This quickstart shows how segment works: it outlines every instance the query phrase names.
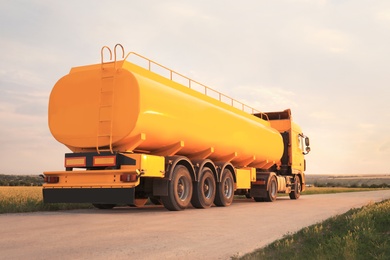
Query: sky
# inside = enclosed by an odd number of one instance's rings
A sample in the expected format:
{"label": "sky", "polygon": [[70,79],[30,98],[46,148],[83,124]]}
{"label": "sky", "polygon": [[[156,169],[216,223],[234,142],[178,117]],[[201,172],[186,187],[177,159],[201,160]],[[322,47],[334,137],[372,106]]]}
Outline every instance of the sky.
{"label": "sky", "polygon": [[390,0],[244,0],[240,1],[220,0],[143,0],[119,0],[115,1],[79,0],[56,1],[44,0],[0,0],[0,174],[40,174],[45,171],[63,170],[64,153],[70,151],[52,137],[47,122],[47,108],[50,92],[55,83],[73,67],[100,62],[100,49],[105,45],[112,47],[120,42],[127,52],[134,51],[261,111],[281,111],[290,107],[294,119],[311,140],[311,151],[307,157],[307,174],[377,174],[390,173],[390,60]]}

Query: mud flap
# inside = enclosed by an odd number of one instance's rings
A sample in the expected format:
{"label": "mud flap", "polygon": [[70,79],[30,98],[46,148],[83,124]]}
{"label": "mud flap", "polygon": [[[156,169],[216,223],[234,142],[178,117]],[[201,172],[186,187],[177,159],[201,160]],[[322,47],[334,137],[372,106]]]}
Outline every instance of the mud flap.
{"label": "mud flap", "polygon": [[250,191],[250,197],[254,197],[265,198],[267,195],[267,187],[264,185],[252,185]]}
{"label": "mud flap", "polygon": [[153,195],[156,196],[168,196],[168,188],[169,180],[165,179],[154,179],[153,182]]}

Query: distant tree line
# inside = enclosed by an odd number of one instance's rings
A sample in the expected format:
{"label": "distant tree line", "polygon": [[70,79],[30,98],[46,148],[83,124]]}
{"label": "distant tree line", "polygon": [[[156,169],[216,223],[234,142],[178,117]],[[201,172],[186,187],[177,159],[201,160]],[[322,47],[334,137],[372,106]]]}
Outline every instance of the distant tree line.
{"label": "distant tree line", "polygon": [[36,175],[8,175],[0,174],[0,186],[42,186],[43,182],[43,180],[40,176]]}
{"label": "distant tree line", "polygon": [[315,182],[314,185],[316,187],[338,187],[357,188],[390,188],[390,184],[385,183],[379,184],[372,184],[360,183],[362,184],[355,183],[349,184],[333,182],[325,183]]}

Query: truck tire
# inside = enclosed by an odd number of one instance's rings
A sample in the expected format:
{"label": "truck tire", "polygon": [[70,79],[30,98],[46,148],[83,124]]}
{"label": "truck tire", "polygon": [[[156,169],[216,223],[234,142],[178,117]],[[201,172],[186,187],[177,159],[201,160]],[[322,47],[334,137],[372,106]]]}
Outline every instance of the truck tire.
{"label": "truck tire", "polygon": [[298,199],[300,196],[302,187],[301,184],[300,179],[298,175],[297,174],[294,178],[293,190],[289,193],[290,200],[291,199]]}
{"label": "truck tire", "polygon": [[254,197],[253,199],[257,202],[264,202],[265,200],[265,198],[263,197]]}
{"label": "truck tire", "polygon": [[266,195],[265,201],[269,202],[273,202],[275,201],[277,197],[278,187],[277,181],[275,177],[276,176],[271,176],[269,181],[268,188]]}
{"label": "truck tire", "polygon": [[232,202],[234,197],[234,180],[231,171],[227,169],[225,169],[222,175],[221,182],[218,183],[216,187],[216,194],[214,202],[216,206],[227,206],[231,205]]}
{"label": "truck tire", "polygon": [[92,204],[95,208],[102,209],[111,209],[115,207],[117,205],[115,204]]}
{"label": "truck tire", "polygon": [[168,185],[168,196],[161,196],[161,200],[165,208],[172,211],[177,211],[185,209],[189,205],[191,200],[193,187],[192,184],[192,180],[190,174],[188,170],[185,166],[181,165],[177,165],[174,170],[172,175],[172,179],[170,181]]}
{"label": "truck tire", "polygon": [[213,174],[210,168],[206,167],[202,169],[202,172],[198,182],[194,182],[193,193],[191,201],[191,204],[196,208],[207,208],[211,207],[214,202],[216,191],[216,182]]}

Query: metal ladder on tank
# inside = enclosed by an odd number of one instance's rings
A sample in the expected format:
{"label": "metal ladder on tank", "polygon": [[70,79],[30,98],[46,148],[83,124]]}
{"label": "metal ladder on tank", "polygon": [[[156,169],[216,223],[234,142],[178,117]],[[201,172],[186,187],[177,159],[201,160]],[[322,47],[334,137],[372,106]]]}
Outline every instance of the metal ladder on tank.
{"label": "metal ladder on tank", "polygon": [[[98,114],[98,123],[97,132],[96,149],[99,154],[102,152],[108,152],[114,153],[112,144],[113,138],[113,122],[114,112],[115,90],[115,86],[116,64],[116,49],[119,45],[122,49],[122,56],[124,56],[124,50],[121,44],[116,44],[114,50],[114,60],[112,63],[112,53],[110,48],[104,45],[101,50],[101,78],[100,95]],[[105,49],[108,49],[110,54],[110,62],[104,62],[103,54]],[[108,143],[108,145],[102,145]]]}

